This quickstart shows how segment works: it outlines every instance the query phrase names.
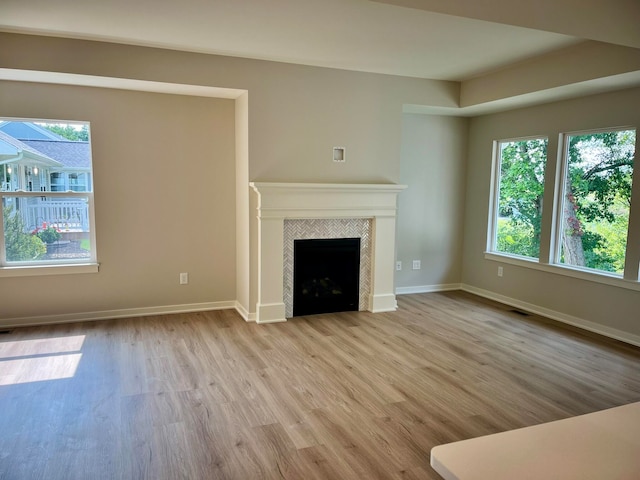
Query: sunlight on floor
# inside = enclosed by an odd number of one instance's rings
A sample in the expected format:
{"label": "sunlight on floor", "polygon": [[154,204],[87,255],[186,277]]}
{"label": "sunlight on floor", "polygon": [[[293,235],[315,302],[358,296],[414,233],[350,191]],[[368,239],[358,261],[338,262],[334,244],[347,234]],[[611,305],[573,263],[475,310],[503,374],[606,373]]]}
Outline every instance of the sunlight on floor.
{"label": "sunlight on floor", "polygon": [[58,355],[5,361],[0,361],[0,385],[8,385],[59,379],[70,378],[74,376],[82,355],[81,353],[73,354]]}
{"label": "sunlight on floor", "polygon": [[74,376],[82,356],[81,350],[85,339],[84,334],[79,336],[61,337],[0,343],[0,385],[9,385],[69,378]]}

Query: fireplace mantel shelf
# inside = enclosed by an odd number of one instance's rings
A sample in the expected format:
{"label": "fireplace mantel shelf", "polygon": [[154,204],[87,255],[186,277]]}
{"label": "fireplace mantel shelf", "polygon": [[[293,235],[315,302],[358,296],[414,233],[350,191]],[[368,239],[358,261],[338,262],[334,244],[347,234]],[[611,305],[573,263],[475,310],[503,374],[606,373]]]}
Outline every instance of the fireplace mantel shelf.
{"label": "fireplace mantel shelf", "polygon": [[283,299],[283,226],[286,219],[372,218],[372,254],[371,290],[368,303],[368,310],[374,312],[394,311],[397,307],[394,290],[395,242],[395,222],[397,206],[397,195],[407,186],[392,184],[342,184],[253,182],[249,185],[258,195],[257,215],[259,223],[258,240],[258,300],[256,311],[256,322],[261,323],[285,321],[285,305]]}
{"label": "fireplace mantel shelf", "polygon": [[280,183],[254,182],[249,185],[259,194],[258,216],[262,218],[351,218],[396,216],[396,198],[398,193],[405,189],[407,185],[385,184],[332,184],[310,183]]}
{"label": "fireplace mantel shelf", "polygon": [[408,187],[406,185],[390,184],[373,184],[369,183],[355,184],[327,183],[297,183],[275,182],[251,182],[250,185],[257,191],[265,191],[268,189],[274,191],[280,190],[287,191],[301,190],[308,191],[321,191],[325,190],[330,191],[356,191],[360,192],[367,191],[380,191],[399,192]]}

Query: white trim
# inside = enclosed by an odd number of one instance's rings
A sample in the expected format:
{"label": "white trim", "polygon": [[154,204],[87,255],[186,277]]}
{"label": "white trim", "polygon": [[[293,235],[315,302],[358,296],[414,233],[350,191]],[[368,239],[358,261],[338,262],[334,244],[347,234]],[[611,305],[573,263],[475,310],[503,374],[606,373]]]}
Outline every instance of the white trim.
{"label": "white trim", "polygon": [[391,312],[397,310],[397,303],[396,298],[395,293],[388,294],[370,295],[369,298],[369,310],[373,313]]}
{"label": "white trim", "polygon": [[570,325],[601,335],[640,347],[640,336],[617,329],[569,315],[512,298],[466,284],[461,284],[461,290],[474,294],[508,305]]}
{"label": "white trim", "polygon": [[421,286],[401,287],[397,287],[395,291],[397,295],[415,294],[422,293],[427,293],[460,290],[462,285],[459,283],[454,283],[452,284],[445,284],[425,285]]}
{"label": "white trim", "polygon": [[250,182],[250,185],[257,191],[263,193],[280,193],[284,192],[297,193],[317,192],[324,193],[377,193],[384,191],[391,193],[399,193],[408,187],[408,186],[389,183],[385,184],[374,184],[364,183],[360,184],[332,183],[300,183],[278,182]]}
{"label": "white trim", "polygon": [[236,99],[248,90],[205,86],[203,85],[183,84],[131,79],[67,73],[24,70],[0,68],[0,80],[12,80],[16,81],[86,86],[104,88],[118,89],[201,97]]}
{"label": "white trim", "polygon": [[[1,197],[25,197],[29,198],[46,196],[54,198],[58,197],[69,198],[74,198],[76,197],[81,198],[93,195],[93,191],[80,192],[68,190],[69,191],[56,192],[48,191],[44,192],[38,191],[33,191],[18,190],[14,191],[4,191],[0,192]],[[85,173],[92,173],[90,172],[82,172]]]}
{"label": "white trim", "polygon": [[10,266],[0,267],[0,278],[7,277],[40,276],[51,275],[99,273],[99,263],[80,263],[78,264],[44,264],[32,265]]}
{"label": "white trim", "polygon": [[265,324],[282,323],[287,321],[287,319],[285,318],[279,319],[281,318],[276,318],[272,319],[264,319],[256,320],[256,323],[259,324]]}
{"label": "white trim", "polygon": [[566,170],[568,162],[566,161],[567,157],[566,152],[568,146],[566,142],[567,134],[560,132],[558,138],[554,184],[551,228],[548,259],[550,264],[556,264],[561,257],[563,221],[565,182]]}
{"label": "white trim", "polygon": [[618,275],[596,270],[589,270],[562,264],[546,264],[540,263],[535,259],[531,259],[493,252],[485,252],[484,259],[518,266],[579,279],[626,289],[640,291],[640,282],[638,281],[625,279]]}
{"label": "white trim", "polygon": [[122,318],[195,312],[202,311],[230,309],[234,309],[236,305],[236,301],[222,301],[220,302],[210,302],[189,304],[160,306],[100,311],[94,312],[86,312],[71,314],[50,315],[4,319],[0,319],[0,327],[7,328],[79,322]]}
{"label": "white trim", "polygon": [[286,314],[284,300],[284,219],[371,218],[372,266],[369,311],[392,311],[397,308],[394,291],[395,251],[395,221],[397,206],[397,196],[407,185],[385,184],[334,184],[250,182],[249,184],[258,195],[257,215],[258,219],[258,294],[256,318],[257,323],[284,321]]}
{"label": "white trim", "polygon": [[286,321],[285,310],[285,306],[284,302],[277,302],[273,303],[257,303],[256,322],[259,323],[271,323],[284,322]]}
{"label": "white trim", "polygon": [[[256,313],[249,313],[236,301],[219,301],[202,303],[112,310],[71,314],[50,315],[7,319],[0,319],[0,328],[9,328],[101,320],[134,317],[229,309],[235,309],[246,322],[256,322]],[[640,346],[640,336],[616,329],[522,301],[463,283],[464,284],[447,284],[427,286],[403,287],[396,289],[396,294],[407,294],[430,293],[441,291],[460,290],[477,295],[567,324],[636,346]],[[274,323],[284,321],[278,319],[258,322],[259,323]]]}
{"label": "white trim", "polygon": [[246,322],[255,322],[256,320],[256,313],[251,313],[246,310],[238,301],[235,301],[235,303],[234,307],[236,310],[242,317]]}
{"label": "white trim", "polygon": [[275,218],[300,219],[325,218],[357,218],[390,217],[395,218],[397,208],[396,199],[398,194],[408,187],[406,185],[386,184],[333,184],[249,182],[259,197],[258,214],[261,219]]}
{"label": "white trim", "polygon": [[488,223],[486,244],[489,251],[495,251],[497,240],[497,219],[499,190],[500,186],[501,166],[501,144],[499,140],[494,140],[492,148],[492,162],[490,182],[490,199],[488,211]]}
{"label": "white trim", "polygon": [[344,206],[328,208],[324,207],[305,207],[301,208],[295,207],[289,207],[285,208],[281,207],[272,208],[266,207],[261,208],[260,218],[276,218],[299,219],[317,219],[360,218],[383,217],[395,217],[395,210],[385,206],[367,206],[358,207],[350,206]]}

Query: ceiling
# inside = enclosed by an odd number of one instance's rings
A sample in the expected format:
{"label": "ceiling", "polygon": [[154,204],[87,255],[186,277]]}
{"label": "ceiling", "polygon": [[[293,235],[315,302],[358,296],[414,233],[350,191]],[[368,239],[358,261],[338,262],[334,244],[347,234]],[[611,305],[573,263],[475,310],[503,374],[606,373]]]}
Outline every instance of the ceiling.
{"label": "ceiling", "polygon": [[[636,26],[640,15],[640,0],[539,0],[527,2],[508,0],[292,0],[86,0],[0,0],[0,31],[40,34],[156,47],[412,77],[465,82],[526,63],[590,41],[604,42],[637,51],[640,60],[640,29]],[[640,69],[633,67],[589,75],[589,81]]]}
{"label": "ceiling", "polygon": [[11,31],[39,33],[133,44],[363,71],[444,80],[462,80],[504,65],[579,42],[580,38],[554,33],[360,0],[192,0],[177,2],[173,0],[111,0],[107,1],[45,0],[2,0],[0,7],[0,28]]}

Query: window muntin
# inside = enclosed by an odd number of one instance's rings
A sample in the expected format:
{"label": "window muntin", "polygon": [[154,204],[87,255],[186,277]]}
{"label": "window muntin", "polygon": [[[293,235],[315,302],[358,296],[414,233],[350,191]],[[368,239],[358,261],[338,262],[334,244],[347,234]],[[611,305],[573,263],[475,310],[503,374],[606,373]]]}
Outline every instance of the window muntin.
{"label": "window muntin", "polygon": [[[83,264],[96,263],[94,216],[90,148],[88,144],[89,125],[85,123],[67,123],[40,121],[36,122],[8,119],[0,122],[0,150],[4,153],[0,170],[2,219],[0,223],[0,267]],[[27,138],[15,138],[10,134],[15,132],[11,124],[22,123],[32,130]],[[61,136],[59,132],[73,132],[77,130],[85,133],[84,144],[79,148],[70,137]],[[79,150],[85,154],[80,159]]]}
{"label": "window muntin", "polygon": [[496,141],[496,156],[494,160],[494,192],[492,215],[492,224],[489,250],[499,253],[538,259],[540,252],[540,240],[544,187],[548,139],[543,137]]}
{"label": "window muntin", "polygon": [[558,219],[556,263],[579,268],[590,269],[620,276],[624,274],[626,249],[631,202],[631,192],[635,151],[635,129],[572,133],[564,136],[559,198],[556,215]]}

